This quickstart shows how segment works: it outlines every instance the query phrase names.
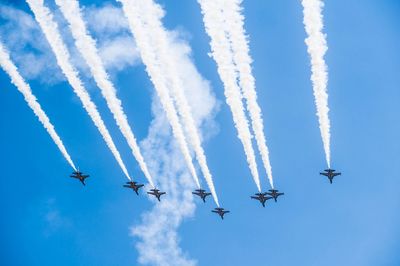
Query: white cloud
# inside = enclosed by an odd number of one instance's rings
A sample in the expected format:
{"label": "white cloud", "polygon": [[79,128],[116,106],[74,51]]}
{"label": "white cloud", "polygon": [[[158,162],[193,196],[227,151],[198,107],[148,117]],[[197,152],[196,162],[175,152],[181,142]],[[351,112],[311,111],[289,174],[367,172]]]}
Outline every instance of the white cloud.
{"label": "white cloud", "polygon": [[[65,80],[57,64],[54,56],[45,38],[38,25],[31,14],[17,8],[4,4],[0,4],[0,37],[10,51],[12,58],[20,69],[22,76],[28,80],[38,80],[43,83],[52,84]],[[107,70],[114,74],[128,67],[134,66],[140,62],[140,60],[135,43],[127,28],[127,23],[120,8],[109,4],[100,7],[94,6],[84,9],[86,21],[91,32],[97,41],[101,57]],[[73,44],[73,40],[66,24],[62,16],[58,10],[53,10],[55,17],[60,25],[60,29],[64,40],[68,46],[72,57],[72,61],[76,66],[86,77],[90,77],[90,73],[83,60]]]}
{"label": "white cloud", "polygon": [[84,14],[87,25],[92,35],[97,40],[99,52],[105,66],[108,71],[120,71],[130,66],[134,66],[140,62],[140,57],[138,51],[137,51],[135,42],[129,31],[128,23],[123,13],[121,8],[108,4],[106,4],[100,7],[93,6],[84,8]]}
{"label": "white cloud", "polygon": [[52,235],[58,231],[64,229],[69,228],[73,225],[72,224],[71,220],[61,214],[60,210],[57,207],[56,201],[54,198],[50,198],[45,202],[44,207],[44,211],[43,218],[45,227],[44,228],[44,234],[48,237]]}
{"label": "white cloud", "polygon": [[120,36],[113,39],[102,42],[98,48],[100,56],[106,69],[111,70],[120,71],[129,66],[132,66],[136,64],[140,61],[139,53],[136,49],[135,44],[131,36]]}
{"label": "white cloud", "polygon": [[84,9],[85,17],[88,22],[89,20],[89,26],[91,30],[100,35],[110,35],[117,34],[124,30],[127,32],[129,28],[128,27],[128,23],[121,9],[114,6],[110,4],[106,4],[99,8],[94,6],[88,7]]}
{"label": "white cloud", "polygon": [[[29,80],[32,79],[38,79],[43,82],[52,83],[57,80],[61,80],[62,76],[60,71],[52,54],[49,46],[42,34],[39,27],[31,15],[21,10],[5,5],[0,5],[0,22],[1,20],[0,34],[1,38],[5,45],[12,55],[12,59],[16,62],[23,77]],[[43,75],[45,74],[42,72],[51,73],[51,75]]]}

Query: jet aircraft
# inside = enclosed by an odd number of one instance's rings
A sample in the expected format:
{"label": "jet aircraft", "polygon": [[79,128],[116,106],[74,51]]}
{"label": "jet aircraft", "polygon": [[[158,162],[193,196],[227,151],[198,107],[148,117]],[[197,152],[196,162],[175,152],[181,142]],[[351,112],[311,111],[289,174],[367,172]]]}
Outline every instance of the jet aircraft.
{"label": "jet aircraft", "polygon": [[272,197],[273,199],[274,197],[275,202],[277,202],[277,198],[282,195],[283,195],[285,194],[277,191],[279,190],[273,189],[268,190],[271,191],[266,193],[266,194]]}
{"label": "jet aircraft", "polygon": [[265,207],[265,202],[268,200],[273,198],[274,197],[265,196],[269,194],[266,192],[264,193],[255,193],[255,196],[251,196],[252,199],[255,199],[260,201],[263,207]]}
{"label": "jet aircraft", "polygon": [[207,196],[211,195],[211,193],[207,193],[205,190],[201,189],[196,189],[194,193],[193,191],[192,194],[199,196],[203,201],[203,202],[207,202],[205,200]]}
{"label": "jet aircraft", "polygon": [[85,179],[89,177],[89,175],[85,175],[81,172],[78,170],[77,170],[73,172],[72,175],[69,176],[73,178],[79,179],[84,186],[85,186]]}
{"label": "jet aircraft", "polygon": [[320,173],[320,175],[324,175],[324,176],[328,177],[329,180],[332,185],[333,181],[333,178],[336,176],[341,175],[341,173],[335,173],[336,170],[331,169],[328,169],[324,170],[324,173]]}
{"label": "jet aircraft", "polygon": [[126,184],[122,186],[124,187],[133,189],[136,194],[139,195],[138,190],[145,185],[141,184],[136,183],[138,182],[133,181],[128,181],[130,182],[126,182]]}
{"label": "jet aircraft", "polygon": [[223,209],[225,208],[214,208],[216,209],[212,210],[212,212],[217,213],[223,220],[224,218],[224,216],[225,214],[231,212]]}
{"label": "jet aircraft", "polygon": [[147,194],[153,195],[159,200],[157,201],[161,201],[160,198],[160,196],[166,194],[166,192],[160,192],[160,190],[159,190],[155,188],[154,189],[150,189],[149,193],[148,191]]}

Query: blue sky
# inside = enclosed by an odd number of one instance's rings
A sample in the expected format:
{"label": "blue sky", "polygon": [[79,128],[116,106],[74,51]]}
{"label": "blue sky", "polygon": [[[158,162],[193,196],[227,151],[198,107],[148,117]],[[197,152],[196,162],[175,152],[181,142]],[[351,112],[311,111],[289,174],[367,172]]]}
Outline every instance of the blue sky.
{"label": "blue sky", "polygon": [[[163,211],[145,196],[139,197],[121,187],[125,178],[95,127],[59,70],[44,37],[37,26],[16,25],[24,19],[7,16],[4,1],[0,13],[0,36],[59,133],[76,164],[91,175],[85,188],[68,178],[71,169],[4,72],[0,71],[0,140],[3,184],[0,188],[0,203],[2,214],[0,221],[0,265],[139,265],[147,242],[140,234],[132,235],[133,231],[151,227],[158,215],[172,220],[167,229],[160,229],[159,238],[167,238],[165,234],[172,234],[178,245],[165,243],[158,245],[160,256],[181,257],[188,263],[195,260],[198,265],[369,265],[399,265],[400,228],[400,195],[397,188],[400,184],[397,168],[400,162],[400,89],[400,35],[399,31],[400,5],[396,0],[352,1],[326,1],[324,16],[329,49],[326,58],[329,69],[329,99],[332,128],[332,166],[344,173],[331,185],[317,173],[326,167],[312,93],[309,60],[305,44],[301,4],[288,1],[245,1],[243,5],[257,85],[259,103],[263,111],[265,129],[276,186],[286,193],[277,204],[271,203],[264,209],[248,197],[256,191],[223,92],[223,87],[214,62],[207,54],[210,50],[209,39],[204,30],[200,8],[196,1],[160,1],[166,12],[164,23],[167,29],[179,31],[178,40],[185,40],[192,49],[191,57],[198,71],[210,84],[211,96],[205,98],[210,101],[215,97],[218,101],[207,109],[206,121],[202,129],[207,138],[204,146],[221,204],[232,211],[223,222],[210,212],[214,205],[211,199],[205,204],[188,196],[189,186],[184,184],[188,178],[181,173],[183,161],[171,140],[150,81],[136,51],[124,51],[132,63],[121,60],[107,65],[132,127],[144,150],[153,145],[151,135],[159,136],[162,150],[150,161],[166,175],[155,178],[161,184],[178,183],[178,191],[170,192],[177,209],[184,208],[187,212]],[[65,38],[87,87],[103,116],[131,174],[141,182],[145,180],[88,71],[80,59],[66,28],[62,27]],[[132,38],[122,28],[108,33],[88,21],[91,32],[105,48],[109,39]],[[87,8],[84,14],[95,13],[105,6],[121,8],[115,1],[79,1]],[[17,9],[32,15],[24,1],[5,1],[13,13]],[[258,159],[263,188],[268,188],[267,179]],[[53,1],[45,1],[53,10],[59,13]],[[178,256],[168,254],[178,248]],[[153,155],[151,148],[144,156]],[[149,261],[147,265],[162,265]],[[26,55],[36,55],[26,60]],[[168,265],[178,265],[168,260]]]}

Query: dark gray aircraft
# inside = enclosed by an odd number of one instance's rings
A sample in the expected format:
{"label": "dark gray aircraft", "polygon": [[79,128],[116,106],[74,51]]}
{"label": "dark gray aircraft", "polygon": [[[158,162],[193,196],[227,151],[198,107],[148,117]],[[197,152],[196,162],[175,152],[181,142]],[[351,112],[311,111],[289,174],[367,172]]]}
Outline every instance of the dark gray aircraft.
{"label": "dark gray aircraft", "polygon": [[130,182],[126,182],[126,184],[122,186],[124,187],[133,189],[137,195],[139,195],[138,190],[145,185],[141,184],[136,183],[138,182],[133,181],[128,181]]}
{"label": "dark gray aircraft", "polygon": [[342,174],[340,173],[335,173],[336,170],[330,169],[326,169],[324,173],[320,173],[320,175],[324,175],[324,176],[328,177],[329,180],[332,185],[333,179],[334,177]]}
{"label": "dark gray aircraft", "polygon": [[224,216],[225,214],[231,212],[223,209],[225,208],[214,208],[216,209],[212,210],[212,212],[217,213],[223,220],[224,218]]}
{"label": "dark gray aircraft", "polygon": [[284,193],[281,193],[277,191],[279,190],[272,189],[268,190],[271,191],[266,193],[266,194],[272,196],[270,197],[274,198],[275,202],[277,202],[277,198],[282,195],[284,195]]}
{"label": "dark gray aircraft", "polygon": [[207,196],[211,195],[211,193],[207,193],[205,190],[201,189],[196,189],[198,190],[194,190],[196,191],[191,193],[198,196],[204,201],[202,202],[206,202],[205,200]]}
{"label": "dark gray aircraft", "polygon": [[158,200],[159,202],[160,200],[160,196],[166,194],[166,192],[159,192],[161,191],[155,188],[154,189],[150,189],[149,193],[148,191],[147,194],[154,195]]}
{"label": "dark gray aircraft", "polygon": [[252,199],[255,199],[260,201],[263,207],[265,207],[265,202],[268,200],[273,198],[274,197],[265,196],[269,193],[266,192],[264,193],[255,193],[255,196],[251,196]]}
{"label": "dark gray aircraft", "polygon": [[78,170],[76,171],[74,171],[70,177],[74,178],[79,179],[84,186],[85,186],[85,179],[89,177],[89,175],[85,175],[81,172]]}

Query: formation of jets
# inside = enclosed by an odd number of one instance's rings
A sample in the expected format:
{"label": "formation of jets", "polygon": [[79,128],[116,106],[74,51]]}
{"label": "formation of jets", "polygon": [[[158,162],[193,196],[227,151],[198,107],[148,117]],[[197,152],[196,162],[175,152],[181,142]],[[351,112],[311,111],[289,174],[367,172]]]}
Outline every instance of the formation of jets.
{"label": "formation of jets", "polygon": [[[255,193],[255,195],[250,198],[260,201],[263,207],[265,207],[266,201],[273,198],[276,203],[278,198],[278,197],[284,195],[284,193],[279,191],[275,189],[271,189],[267,192],[261,193]],[[139,189],[144,186],[144,185],[134,181],[128,181],[123,187],[131,189],[139,196]],[[327,169],[319,175],[327,176],[329,180],[332,185],[334,177],[342,174],[332,169]],[[78,179],[85,186],[85,179],[90,176],[84,174],[78,170],[76,170],[69,176],[76,179]],[[212,194],[207,192],[203,189],[196,189],[192,194],[197,196],[201,198],[203,202],[206,202],[206,197]],[[167,193],[163,192],[156,188],[154,188],[146,193],[156,197],[158,201],[161,201],[161,196]],[[223,208],[218,207],[211,211],[212,212],[218,214],[224,220],[224,215],[230,212],[230,211]]]}

